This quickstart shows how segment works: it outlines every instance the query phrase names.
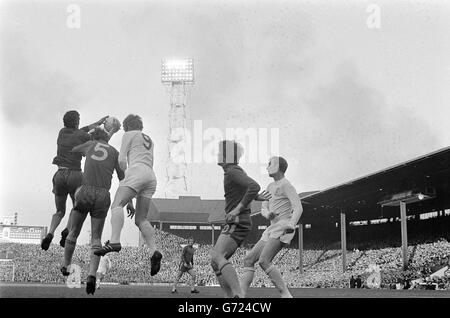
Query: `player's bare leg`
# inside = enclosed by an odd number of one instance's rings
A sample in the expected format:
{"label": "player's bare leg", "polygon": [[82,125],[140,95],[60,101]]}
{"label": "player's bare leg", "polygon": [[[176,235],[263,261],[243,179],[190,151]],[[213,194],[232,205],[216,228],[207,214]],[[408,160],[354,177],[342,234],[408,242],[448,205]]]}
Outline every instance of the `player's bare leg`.
{"label": "player's bare leg", "polygon": [[150,253],[151,257],[151,276],[155,275],[159,272],[162,255],[160,252],[156,250],[155,234],[155,230],[152,226],[148,220],[148,212],[150,205],[151,198],[140,196],[138,196],[136,200],[135,225],[136,224],[142,234]]}
{"label": "player's bare leg", "polygon": [[177,287],[178,283],[181,278],[183,274],[183,273],[180,269],[177,274],[176,278],[174,282],[173,287],[171,292],[174,293],[178,292],[177,291]]}
{"label": "player's bare leg", "polygon": [[228,259],[233,255],[236,250],[238,246],[235,240],[228,235],[221,234],[218,239],[214,247],[211,251],[211,264],[218,280],[222,288],[227,295],[229,295],[228,288],[231,289],[231,293],[232,297],[242,297],[242,293],[239,282],[237,274],[231,263]]}
{"label": "player's bare leg", "polygon": [[114,200],[111,206],[111,220],[112,230],[110,243],[120,243],[120,238],[124,223],[124,213],[123,208],[130,200],[136,196],[136,191],[129,187],[118,187]]}
{"label": "player's bare leg", "polygon": [[121,249],[120,238],[124,223],[124,214],[123,207],[136,195],[136,191],[129,187],[123,186],[119,186],[116,192],[114,200],[111,206],[111,226],[112,228],[111,239],[105,243],[105,245],[101,248],[96,250],[94,254],[98,256],[103,256],[110,252],[119,252]]}
{"label": "player's bare leg", "polygon": [[95,218],[91,217],[91,241],[90,262],[88,278],[86,286],[86,290],[87,294],[94,294],[96,287],[96,275],[99,265],[100,261],[100,257],[94,254],[95,251],[101,248],[101,237],[105,221],[105,218]]}
{"label": "player's bare leg", "polygon": [[55,200],[56,210],[57,210],[55,214],[53,214],[51,222],[49,229],[49,234],[55,235],[54,234],[54,233],[65,215],[66,209],[66,205],[67,195],[61,196],[59,196],[55,195]]}
{"label": "player's bare leg", "polygon": [[187,272],[190,274],[191,278],[191,293],[199,293],[199,292],[196,288],[196,273],[194,269],[191,269]]}
{"label": "player's bare leg", "polygon": [[[65,247],[65,242],[67,237],[69,233],[69,229],[71,228],[71,219],[70,214],[72,213],[72,209],[69,215],[65,229],[61,232],[61,236],[60,245],[61,247]],[[72,205],[74,208],[75,204],[75,194],[73,193],[71,193],[69,194],[72,201]],[[65,209],[64,210],[65,212]]]}
{"label": "player's bare leg", "polygon": [[86,218],[87,214],[83,213],[73,210],[70,217],[72,218],[71,223],[71,227],[68,235],[66,239],[66,242],[64,250],[64,258],[63,265],[61,271],[65,277],[68,275],[67,268],[71,263],[73,255],[76,245],[77,239],[81,231],[84,222]]}
{"label": "player's bare leg", "polygon": [[269,238],[261,253],[260,257],[258,262],[261,267],[269,277],[273,283],[280,293],[282,298],[293,298],[287,287],[278,269],[272,264],[272,260],[281,249],[283,247],[283,243],[279,239]]}
{"label": "player's bare leg", "polygon": [[250,287],[252,282],[253,282],[255,271],[254,265],[258,262],[259,259],[266,242],[265,241],[259,240],[255,246],[247,253],[244,259],[244,269],[243,276],[241,282],[241,286],[242,292],[244,297],[247,297],[249,287]]}
{"label": "player's bare leg", "polygon": [[51,222],[48,233],[41,243],[41,248],[44,250],[48,250],[49,247],[54,236],[56,229],[59,225],[65,214],[66,210],[66,205],[67,195],[59,196],[55,195],[55,200],[56,212],[53,214]]}
{"label": "player's bare leg", "polygon": [[151,255],[155,252],[156,248],[155,237],[155,230],[150,223],[147,218],[151,199],[146,197],[138,196],[136,200],[135,224],[139,229],[142,234]]}

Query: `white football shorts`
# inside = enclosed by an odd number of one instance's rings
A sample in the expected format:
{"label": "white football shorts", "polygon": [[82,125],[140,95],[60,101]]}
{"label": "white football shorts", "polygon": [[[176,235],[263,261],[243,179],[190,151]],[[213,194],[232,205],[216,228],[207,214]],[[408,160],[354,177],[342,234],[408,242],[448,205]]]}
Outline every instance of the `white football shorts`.
{"label": "white football shorts", "polygon": [[282,243],[289,244],[293,238],[295,234],[295,231],[291,233],[287,234],[285,234],[285,228],[282,227],[290,220],[282,220],[270,225],[263,233],[261,239],[263,241],[268,241],[269,238],[279,239]]}
{"label": "white football shorts", "polygon": [[136,191],[137,196],[145,197],[151,199],[156,190],[157,181],[153,169],[146,165],[142,164],[138,164],[127,168],[124,179],[120,181],[119,186],[124,186],[129,187]]}

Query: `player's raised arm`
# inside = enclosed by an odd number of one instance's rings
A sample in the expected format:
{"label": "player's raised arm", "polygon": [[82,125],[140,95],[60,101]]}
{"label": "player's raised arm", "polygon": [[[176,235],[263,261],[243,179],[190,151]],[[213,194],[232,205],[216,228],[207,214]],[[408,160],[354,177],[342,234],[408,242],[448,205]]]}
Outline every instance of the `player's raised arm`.
{"label": "player's raised arm", "polygon": [[88,132],[98,126],[102,125],[109,116],[105,116],[103,117],[97,121],[89,125],[85,126],[81,128],[80,129],[84,131]]}
{"label": "player's raised arm", "polygon": [[95,141],[91,140],[88,141],[80,145],[76,146],[72,148],[71,152],[81,152],[84,157],[91,146],[95,144]]}
{"label": "player's raised arm", "polygon": [[253,200],[258,197],[258,192],[260,191],[260,187],[258,183],[248,176],[243,170],[239,169],[231,169],[226,173],[229,173],[233,182],[247,189],[245,194],[243,198],[236,208],[240,212],[248,206],[251,202]]}
{"label": "player's raised arm", "polygon": [[303,210],[302,204],[300,199],[294,187],[290,184],[287,184],[283,185],[283,191],[284,193],[288,198],[291,204],[293,211],[290,222],[289,223],[293,229],[294,228],[295,228],[302,214]]}

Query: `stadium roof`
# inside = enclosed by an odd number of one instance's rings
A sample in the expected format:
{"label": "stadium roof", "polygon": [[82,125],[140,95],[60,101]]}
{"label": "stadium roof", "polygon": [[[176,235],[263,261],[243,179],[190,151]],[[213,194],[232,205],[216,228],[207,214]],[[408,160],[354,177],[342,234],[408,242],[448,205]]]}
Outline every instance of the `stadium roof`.
{"label": "stadium roof", "polygon": [[450,207],[450,147],[448,147],[428,154],[359,178],[318,192],[307,195],[302,198],[304,205],[304,214],[302,218],[306,222],[323,218],[334,218],[338,220],[340,210],[345,211],[348,220],[367,220],[371,219],[399,217],[399,207],[381,207],[380,202],[396,194],[408,191],[414,191],[426,194],[432,194],[435,198],[407,205],[407,215],[427,212],[434,210],[442,210]]}
{"label": "stadium roof", "polygon": [[[310,223],[334,220],[338,223],[340,211],[345,211],[348,221],[355,221],[399,217],[399,208],[386,206],[382,207],[380,202],[396,194],[408,191],[413,191],[428,194],[432,194],[435,198],[407,205],[407,211],[408,215],[450,208],[450,147],[448,147],[382,170],[320,191],[312,191],[300,193],[304,211],[302,217],[302,223]],[[178,199],[152,199],[149,216],[151,221],[194,223],[218,223],[224,220],[224,200],[203,200],[197,196],[183,196]],[[253,201],[251,206],[252,214],[260,213],[261,202]]]}
{"label": "stadium roof", "polygon": [[[156,198],[151,201],[149,216],[150,221],[155,222],[160,222],[174,223],[178,222],[189,223],[221,223],[224,219],[224,207],[225,203],[224,200],[203,200],[198,196],[180,196],[179,199],[160,199]],[[254,202],[251,203],[252,214],[260,211],[261,202]]]}

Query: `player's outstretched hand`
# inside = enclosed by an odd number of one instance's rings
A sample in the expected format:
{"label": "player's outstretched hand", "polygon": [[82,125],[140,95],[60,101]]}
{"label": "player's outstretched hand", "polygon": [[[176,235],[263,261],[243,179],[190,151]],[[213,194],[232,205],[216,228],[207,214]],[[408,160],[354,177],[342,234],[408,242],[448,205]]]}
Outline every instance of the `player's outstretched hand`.
{"label": "player's outstretched hand", "polygon": [[101,119],[96,122],[96,125],[99,126],[103,124],[104,124],[104,123],[109,116],[110,115],[106,116],[105,116],[101,118]]}
{"label": "player's outstretched hand", "polygon": [[258,194],[256,199],[254,200],[259,201],[269,201],[271,198],[272,197],[270,193],[265,190],[263,191],[259,194]]}
{"label": "player's outstretched hand", "polygon": [[133,218],[133,217],[135,213],[135,209],[132,202],[129,202],[127,205],[126,209],[127,209],[128,214],[127,216],[131,218]]}

